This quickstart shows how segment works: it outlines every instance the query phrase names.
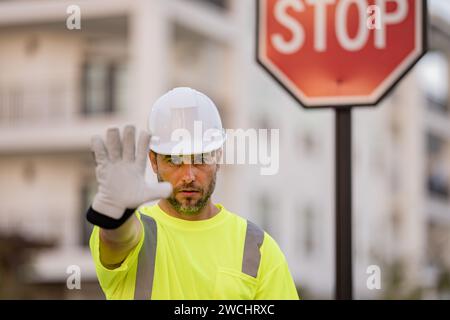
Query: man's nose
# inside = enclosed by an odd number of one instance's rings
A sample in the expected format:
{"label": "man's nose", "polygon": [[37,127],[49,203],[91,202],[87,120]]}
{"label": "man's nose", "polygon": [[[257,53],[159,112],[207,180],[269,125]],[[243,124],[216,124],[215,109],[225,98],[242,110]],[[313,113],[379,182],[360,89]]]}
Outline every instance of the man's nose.
{"label": "man's nose", "polygon": [[182,179],[184,183],[189,183],[195,181],[194,166],[191,164],[183,164],[182,167],[183,172],[182,173]]}

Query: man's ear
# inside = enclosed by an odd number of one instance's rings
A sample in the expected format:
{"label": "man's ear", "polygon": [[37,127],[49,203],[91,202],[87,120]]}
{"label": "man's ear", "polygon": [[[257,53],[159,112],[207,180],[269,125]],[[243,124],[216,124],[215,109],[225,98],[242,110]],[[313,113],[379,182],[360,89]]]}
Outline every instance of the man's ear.
{"label": "man's ear", "polygon": [[157,154],[154,152],[150,150],[149,155],[150,162],[154,173],[157,174]]}

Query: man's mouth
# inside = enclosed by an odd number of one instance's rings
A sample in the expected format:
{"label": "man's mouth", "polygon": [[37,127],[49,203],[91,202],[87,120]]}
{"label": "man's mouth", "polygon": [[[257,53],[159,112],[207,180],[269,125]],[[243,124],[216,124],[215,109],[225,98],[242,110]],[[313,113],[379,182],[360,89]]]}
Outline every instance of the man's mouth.
{"label": "man's mouth", "polygon": [[198,190],[188,189],[182,189],[178,192],[184,195],[193,195],[199,193],[199,191]]}

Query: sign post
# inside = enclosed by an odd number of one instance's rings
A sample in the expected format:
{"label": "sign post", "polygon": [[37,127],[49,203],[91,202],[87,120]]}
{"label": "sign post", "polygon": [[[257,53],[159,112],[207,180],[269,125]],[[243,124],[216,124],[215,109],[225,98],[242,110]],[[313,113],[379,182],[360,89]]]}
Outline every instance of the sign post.
{"label": "sign post", "polygon": [[256,56],[257,62],[303,107],[313,109],[328,107],[336,110],[336,161],[335,165],[336,187],[335,191],[336,203],[336,274],[335,295],[336,299],[352,299],[351,176],[351,111],[353,107],[377,105],[426,52],[426,0],[256,0],[257,33],[256,38],[257,45]]}
{"label": "sign post", "polygon": [[335,298],[338,300],[352,300],[352,260],[351,256],[352,250],[352,235],[351,231],[352,215],[352,194],[351,153],[351,107],[336,109],[335,126],[335,180],[336,217],[335,223],[336,227],[335,236],[336,256],[335,269]]}

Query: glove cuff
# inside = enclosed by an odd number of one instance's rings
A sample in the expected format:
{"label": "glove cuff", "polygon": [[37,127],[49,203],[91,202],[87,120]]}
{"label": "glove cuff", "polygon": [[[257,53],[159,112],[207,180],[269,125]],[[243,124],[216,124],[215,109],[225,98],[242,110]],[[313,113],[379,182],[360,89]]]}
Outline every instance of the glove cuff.
{"label": "glove cuff", "polygon": [[86,213],[86,217],[89,222],[100,227],[104,229],[116,229],[125,223],[128,218],[134,213],[136,209],[126,209],[120,219],[115,219],[101,213],[95,210],[91,206]]}

